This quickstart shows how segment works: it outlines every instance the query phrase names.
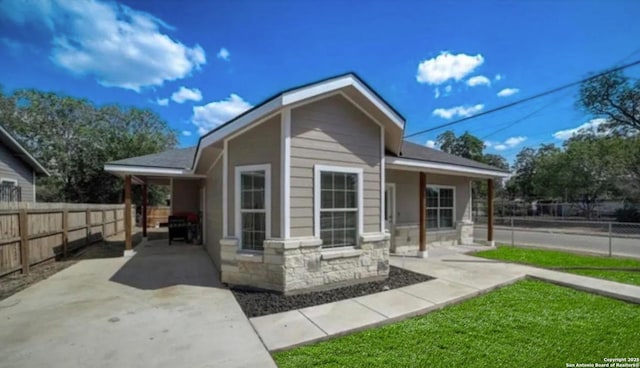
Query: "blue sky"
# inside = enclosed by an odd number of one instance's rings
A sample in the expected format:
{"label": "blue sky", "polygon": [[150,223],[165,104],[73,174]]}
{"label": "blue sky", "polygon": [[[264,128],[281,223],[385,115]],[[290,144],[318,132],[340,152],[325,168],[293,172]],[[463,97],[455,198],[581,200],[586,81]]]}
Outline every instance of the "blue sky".
{"label": "blue sky", "polygon": [[[34,88],[86,98],[99,105],[111,103],[154,109],[179,133],[181,146],[194,145],[201,134],[281,90],[348,71],[355,71],[408,119],[407,134],[480,112],[587,76],[620,63],[640,59],[640,1],[628,1],[375,1],[367,3],[356,1],[128,1],[42,0],[33,2],[0,0],[0,82],[6,92],[19,88]],[[570,130],[585,124],[598,124],[575,107],[577,88],[456,126],[456,132],[469,131],[487,141],[487,152],[498,153],[511,159],[524,146],[536,146],[544,142],[561,143]],[[419,144],[431,144],[441,130],[411,138]],[[541,110],[527,120],[511,124],[536,110]],[[626,73],[637,76],[640,72],[636,67]]]}

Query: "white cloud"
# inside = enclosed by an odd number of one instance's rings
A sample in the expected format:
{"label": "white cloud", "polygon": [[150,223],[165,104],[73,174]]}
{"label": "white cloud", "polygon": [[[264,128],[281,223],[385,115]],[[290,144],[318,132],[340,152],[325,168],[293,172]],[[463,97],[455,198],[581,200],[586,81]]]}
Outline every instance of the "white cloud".
{"label": "white cloud", "polygon": [[440,117],[446,119],[450,119],[454,117],[467,117],[475,114],[479,112],[484,108],[484,104],[477,104],[473,106],[458,106],[446,109],[442,108],[435,109],[432,114]]}
{"label": "white cloud", "polygon": [[187,130],[184,130],[180,133],[184,136],[188,137],[192,135],[192,132]]}
{"label": "white cloud", "polygon": [[470,78],[466,81],[466,84],[471,87],[473,87],[483,85],[490,86],[491,82],[487,77],[482,75],[478,75]]}
{"label": "white cloud", "polygon": [[503,142],[496,142],[498,143],[488,142],[489,141],[484,142],[487,147],[492,147],[496,150],[501,151],[516,147],[522,143],[527,140],[527,137],[521,136],[517,136],[508,138]]}
{"label": "white cloud", "polygon": [[202,135],[219,125],[224,123],[237,116],[249,109],[253,107],[251,104],[245,101],[239,96],[235,94],[231,94],[227,99],[211,102],[202,106],[195,106],[193,109],[193,114],[192,121],[198,128],[198,132]]}
{"label": "white cloud", "polygon": [[503,89],[497,93],[497,96],[502,97],[506,97],[519,93],[520,90],[517,88],[505,88]]}
{"label": "white cloud", "polygon": [[559,140],[565,140],[570,138],[581,131],[586,130],[590,130],[597,133],[598,127],[602,124],[606,122],[606,119],[599,118],[593,119],[577,127],[569,129],[561,130],[553,133],[553,137]]}
{"label": "white cloud", "polygon": [[431,148],[435,148],[436,144],[437,143],[433,140],[427,140],[425,144],[426,147]]}
{"label": "white cloud", "polygon": [[484,141],[484,145],[488,148],[491,148],[494,144],[493,142],[489,141]]}
{"label": "white cloud", "polygon": [[434,98],[437,99],[440,97],[440,92],[439,88],[436,87],[434,91]]}
{"label": "white cloud", "polygon": [[452,92],[452,87],[453,89],[452,85],[447,85],[448,86],[445,86],[444,91],[447,95],[448,94]]}
{"label": "white cloud", "polygon": [[459,81],[475,70],[478,66],[482,65],[484,61],[484,57],[480,54],[474,56],[461,53],[455,55],[445,51],[441,53],[436,57],[422,61],[418,66],[416,78],[419,83],[425,83],[433,85],[439,85],[451,80]]}
{"label": "white cloud", "polygon": [[220,49],[216,56],[217,56],[217,58],[227,61],[229,61],[230,53],[227,49],[223,47],[223,48]]}
{"label": "white cloud", "polygon": [[165,82],[184,78],[206,63],[205,51],[198,45],[189,47],[163,33],[172,28],[151,14],[136,10],[115,2],[104,2],[97,0],[43,0],[34,2],[10,1],[0,2],[0,15],[18,24],[31,24],[44,26],[51,35],[50,61],[76,75],[93,75],[101,85],[139,91],[144,87],[161,85]]}
{"label": "white cloud", "polygon": [[504,76],[500,74],[496,74],[494,77],[494,81],[501,81],[504,77]]}
{"label": "white cloud", "polygon": [[155,103],[156,102],[159,106],[168,106],[169,102],[170,101],[166,98],[162,99],[156,99]]}
{"label": "white cloud", "polygon": [[187,101],[198,101],[202,100],[202,95],[199,89],[195,88],[190,89],[183,86],[181,86],[178,91],[174,92],[171,96],[172,100],[177,103],[183,103]]}

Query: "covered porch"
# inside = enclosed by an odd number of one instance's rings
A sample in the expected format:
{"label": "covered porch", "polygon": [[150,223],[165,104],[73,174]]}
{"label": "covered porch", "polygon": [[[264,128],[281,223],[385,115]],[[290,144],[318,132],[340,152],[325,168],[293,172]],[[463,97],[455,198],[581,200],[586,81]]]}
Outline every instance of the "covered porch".
{"label": "covered porch", "polygon": [[448,171],[446,172],[408,165],[388,164],[385,173],[385,205],[384,216],[386,229],[390,234],[390,252],[397,254],[409,254],[426,257],[430,248],[443,246],[474,245],[472,210],[472,182],[477,181],[485,181],[488,188],[488,220],[486,245],[494,246],[493,227],[493,190],[496,177],[482,173]]}

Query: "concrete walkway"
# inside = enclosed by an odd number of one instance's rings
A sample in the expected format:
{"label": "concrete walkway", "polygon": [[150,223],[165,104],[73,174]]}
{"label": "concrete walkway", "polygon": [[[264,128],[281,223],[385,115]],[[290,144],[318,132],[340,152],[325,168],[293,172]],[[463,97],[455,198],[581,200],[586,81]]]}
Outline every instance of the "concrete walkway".
{"label": "concrete walkway", "polygon": [[202,247],[182,245],[167,247],[166,240],[145,243],[137,247],[138,254],[130,258],[95,259],[82,261],[0,302],[0,366],[5,367],[228,367],[276,367],[274,362],[254,331],[232,294],[217,281],[217,273]]}
{"label": "concrete walkway", "polygon": [[436,277],[437,279],[418,284],[352,299],[249,319],[268,350],[274,352],[397,321],[432,311],[479,295],[529,277],[633,302],[640,303],[640,287],[582,276],[499,262],[469,256],[462,253],[477,249],[488,249],[484,247],[448,247],[430,249],[429,258],[425,259],[410,257],[391,256],[391,265]]}

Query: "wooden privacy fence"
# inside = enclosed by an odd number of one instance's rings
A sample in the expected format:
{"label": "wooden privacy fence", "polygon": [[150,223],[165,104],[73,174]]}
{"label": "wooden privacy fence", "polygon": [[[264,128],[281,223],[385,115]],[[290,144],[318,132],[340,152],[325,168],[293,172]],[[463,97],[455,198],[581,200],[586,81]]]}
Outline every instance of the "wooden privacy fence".
{"label": "wooden privacy fence", "polygon": [[[66,257],[69,252],[119,233],[124,232],[124,218],[125,214],[124,205],[68,204],[40,203],[18,203],[0,206],[0,276],[19,271],[28,274],[30,266],[61,256]],[[131,217],[135,215],[135,209],[132,209]]]}

